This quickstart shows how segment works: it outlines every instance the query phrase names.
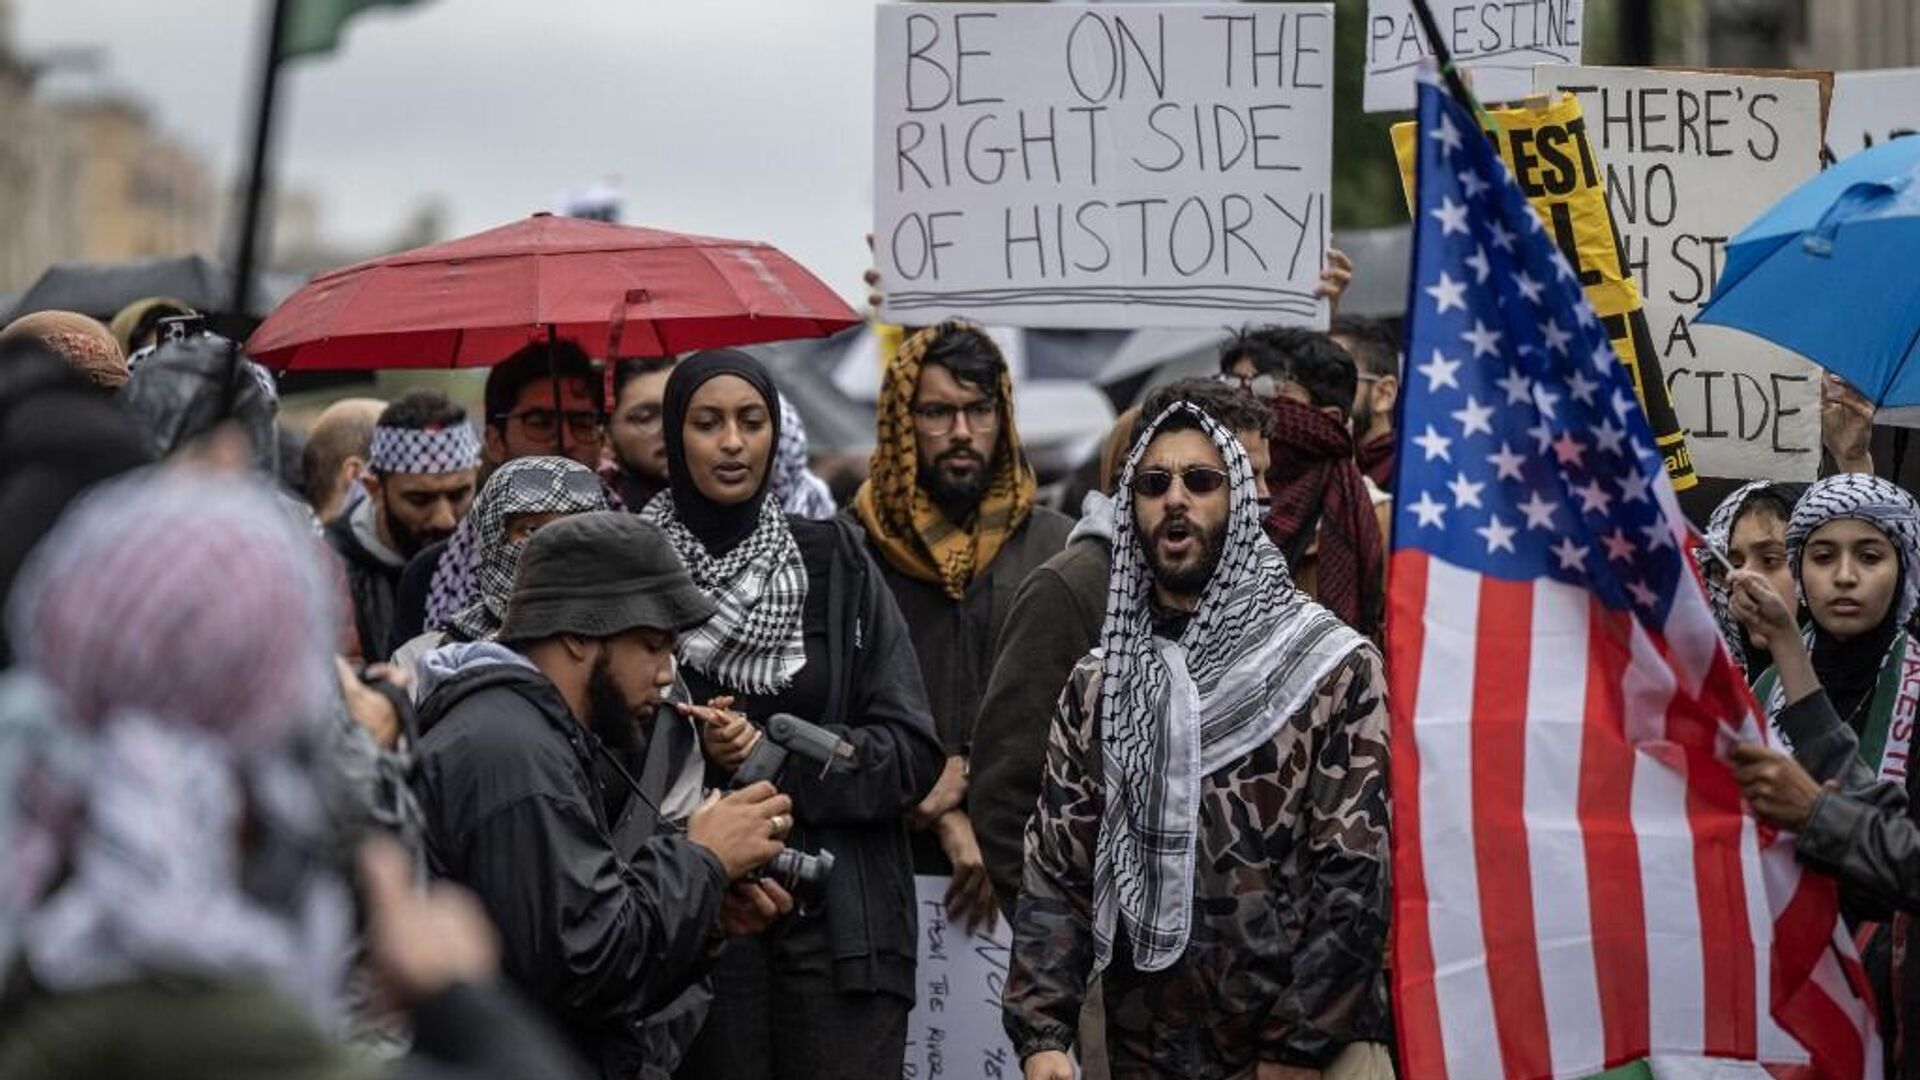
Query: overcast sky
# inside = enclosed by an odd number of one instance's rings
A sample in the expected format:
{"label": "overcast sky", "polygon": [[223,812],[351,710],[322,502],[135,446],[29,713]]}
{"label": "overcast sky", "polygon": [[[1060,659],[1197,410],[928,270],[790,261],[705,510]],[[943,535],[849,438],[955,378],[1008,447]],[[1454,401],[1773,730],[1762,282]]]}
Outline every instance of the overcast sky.
{"label": "overcast sky", "polygon": [[[346,243],[373,243],[390,236],[429,196],[443,197],[454,234],[476,231],[550,206],[561,192],[619,176],[629,223],[773,242],[851,300],[861,296],[870,214],[871,64],[874,0],[424,0],[414,6],[372,10],[352,20],[339,52],[293,63],[282,79],[280,176],[321,197],[327,234]],[[102,48],[105,81],[148,102],[162,127],[205,152],[225,177],[234,176],[251,107],[267,0],[14,0],[18,46],[30,55],[65,46]]]}

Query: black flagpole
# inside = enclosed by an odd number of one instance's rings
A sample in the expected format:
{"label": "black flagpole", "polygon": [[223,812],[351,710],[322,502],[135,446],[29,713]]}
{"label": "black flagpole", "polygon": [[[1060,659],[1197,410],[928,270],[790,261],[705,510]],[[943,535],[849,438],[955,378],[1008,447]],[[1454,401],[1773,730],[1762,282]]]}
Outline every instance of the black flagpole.
{"label": "black flagpole", "polygon": [[262,62],[250,162],[242,210],[230,300],[235,315],[244,320],[250,313],[262,214],[268,183],[269,159],[277,88],[281,64],[281,41],[291,0],[273,0]]}
{"label": "black flagpole", "polygon": [[1435,18],[1427,0],[1411,0],[1412,7],[1419,19],[1442,76],[1452,96],[1464,106],[1484,125],[1488,118],[1459,71],[1449,50],[1444,43]]}

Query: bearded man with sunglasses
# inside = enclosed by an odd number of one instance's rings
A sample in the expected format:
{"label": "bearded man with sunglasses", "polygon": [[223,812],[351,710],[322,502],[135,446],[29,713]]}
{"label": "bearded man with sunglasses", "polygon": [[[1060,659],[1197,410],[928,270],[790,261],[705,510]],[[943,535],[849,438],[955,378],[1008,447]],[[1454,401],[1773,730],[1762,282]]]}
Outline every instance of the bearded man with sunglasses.
{"label": "bearded man with sunglasses", "polygon": [[1283,557],[1263,532],[1249,459],[1234,434],[1186,401],[1151,418],[1123,473],[1116,504],[1113,566],[1100,647],[1076,667],[1052,723],[1039,805],[1027,828],[1025,866],[1002,1008],[1027,1080],[1066,1080],[1089,979],[1100,978],[1111,1076],[1312,1080],[1350,1045],[1383,1036],[1383,959],[1388,906],[1387,714],[1382,660],[1372,644],[1292,584]]}
{"label": "bearded man with sunglasses", "polygon": [[998,640],[1016,589],[1029,572],[1063,549],[1073,521],[1036,503],[1037,483],[1016,432],[1010,374],[998,346],[978,326],[948,321],[916,332],[888,363],[878,407],[878,436],[868,479],[855,495],[853,507],[881,573],[910,629],[934,722],[948,754],[946,766],[934,789],[911,814],[918,872],[954,876],[947,900],[951,917],[969,927],[995,923],[999,909],[965,805],[968,751]]}

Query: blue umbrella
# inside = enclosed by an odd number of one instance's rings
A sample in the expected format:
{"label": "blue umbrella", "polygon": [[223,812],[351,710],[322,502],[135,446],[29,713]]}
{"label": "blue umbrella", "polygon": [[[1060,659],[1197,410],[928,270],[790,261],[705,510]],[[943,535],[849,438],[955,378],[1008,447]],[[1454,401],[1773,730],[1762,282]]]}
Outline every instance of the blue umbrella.
{"label": "blue umbrella", "polygon": [[1801,185],[1732,239],[1716,290],[1696,321],[1736,327],[1795,351],[1842,377],[1883,410],[1909,410],[1908,416],[1881,414],[1882,422],[1920,418],[1920,198],[1920,136],[1893,140],[1852,156]]}

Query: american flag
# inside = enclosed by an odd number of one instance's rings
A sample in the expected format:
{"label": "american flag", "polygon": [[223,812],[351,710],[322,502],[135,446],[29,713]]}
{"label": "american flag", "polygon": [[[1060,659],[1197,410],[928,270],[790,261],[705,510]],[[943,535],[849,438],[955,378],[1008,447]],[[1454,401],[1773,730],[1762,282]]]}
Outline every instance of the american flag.
{"label": "american flag", "polygon": [[1807,1063],[1835,1080],[1880,1075],[1878,1044],[1857,961],[1839,922],[1833,883],[1798,869],[1788,836],[1760,828],[1744,812],[1725,755],[1735,741],[1764,739],[1760,712],[1721,643],[1701,585],[1683,554],[1689,535],[1643,413],[1570,267],[1466,108],[1429,80],[1420,87],[1417,214],[1388,622],[1395,831],[1395,999],[1406,1075],[1424,1078],[1574,1077],[1658,1053]]}

